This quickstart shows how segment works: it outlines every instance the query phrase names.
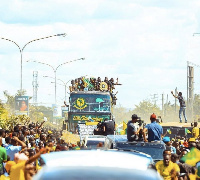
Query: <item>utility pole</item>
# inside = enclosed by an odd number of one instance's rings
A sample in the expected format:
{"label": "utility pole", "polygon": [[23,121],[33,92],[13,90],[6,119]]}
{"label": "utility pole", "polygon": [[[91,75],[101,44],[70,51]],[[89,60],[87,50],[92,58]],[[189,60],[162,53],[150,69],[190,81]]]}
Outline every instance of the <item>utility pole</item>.
{"label": "utility pole", "polygon": [[[177,109],[177,99],[175,97],[175,113]],[[175,89],[175,96],[177,96],[177,86]]]}
{"label": "utility pole", "polygon": [[191,62],[187,61],[187,100],[188,112],[190,112],[190,116],[193,120],[193,109],[194,93],[194,66],[199,67],[200,67],[200,66]]}
{"label": "utility pole", "polygon": [[154,103],[155,106],[158,98],[158,94],[154,94],[150,96],[154,96],[151,98]]}
{"label": "utility pole", "polygon": [[168,107],[168,95],[167,93],[166,103],[164,107],[164,117],[166,114],[166,107]]}
{"label": "utility pole", "polygon": [[164,94],[162,94],[162,117],[164,117]]}

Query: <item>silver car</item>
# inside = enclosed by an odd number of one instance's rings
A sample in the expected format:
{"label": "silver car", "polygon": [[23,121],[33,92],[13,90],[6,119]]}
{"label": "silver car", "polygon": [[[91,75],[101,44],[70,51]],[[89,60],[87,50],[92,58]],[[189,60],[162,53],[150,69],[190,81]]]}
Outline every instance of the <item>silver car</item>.
{"label": "silver car", "polygon": [[82,179],[91,180],[103,180],[101,179],[110,180],[122,179],[133,180],[135,179],[140,180],[158,180],[162,179],[158,173],[154,170],[147,169],[151,162],[150,158],[142,156],[128,152],[96,150],[73,150],[75,151],[70,151],[54,152],[49,154],[45,154],[41,156],[45,164],[42,168],[33,179],[36,180],[60,180],[64,179],[77,180],[84,180]]}

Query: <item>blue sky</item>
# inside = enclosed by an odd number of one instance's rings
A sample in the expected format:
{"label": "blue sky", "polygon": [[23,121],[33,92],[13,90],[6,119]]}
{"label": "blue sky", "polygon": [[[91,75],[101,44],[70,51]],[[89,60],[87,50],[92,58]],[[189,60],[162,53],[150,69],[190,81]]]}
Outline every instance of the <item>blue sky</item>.
{"label": "blue sky", "polygon": [[[23,88],[27,90],[27,95],[33,96],[33,71],[38,71],[38,102],[50,104],[54,104],[54,86],[53,79],[42,77],[45,76],[54,77],[53,70],[49,67],[38,63],[26,62],[28,60],[37,61],[49,64],[55,67],[64,62],[85,57],[85,61],[79,61],[64,65],[57,70],[57,78],[66,82],[71,79],[85,75],[97,77],[119,78],[119,82],[124,85],[116,87],[118,101],[117,103],[128,108],[132,108],[142,100],[152,100],[153,94],[157,94],[157,104],[161,105],[161,94],[164,94],[165,101],[169,93],[169,100],[173,103],[174,100],[169,92],[177,87],[183,94],[186,98],[187,84],[187,61],[200,65],[199,57],[200,41],[200,36],[193,36],[193,33],[200,32],[199,22],[200,16],[199,10],[200,4],[199,0],[170,0],[166,1],[154,0],[75,0],[71,1],[65,0],[28,1],[18,0],[13,0],[0,3],[0,37],[7,38],[14,41],[21,47],[31,40],[56,34],[63,33],[67,33],[67,37],[55,37],[43,40],[37,41],[27,45],[23,53]],[[0,80],[1,84],[0,89],[0,98],[5,99],[2,92],[7,89],[13,95],[20,87],[20,54],[18,48],[12,43],[4,40],[0,40]],[[200,68],[195,66],[194,92],[199,94],[200,88]],[[59,106],[63,104],[64,92],[64,86],[57,84],[57,98]]]}

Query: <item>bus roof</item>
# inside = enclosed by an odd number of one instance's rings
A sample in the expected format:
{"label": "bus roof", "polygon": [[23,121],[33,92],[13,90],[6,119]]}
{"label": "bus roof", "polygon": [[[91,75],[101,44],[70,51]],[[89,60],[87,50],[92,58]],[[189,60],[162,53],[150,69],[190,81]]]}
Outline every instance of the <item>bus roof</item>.
{"label": "bus roof", "polygon": [[106,95],[110,95],[110,93],[109,92],[95,91],[74,91],[70,93],[70,95],[79,94],[95,94]]}

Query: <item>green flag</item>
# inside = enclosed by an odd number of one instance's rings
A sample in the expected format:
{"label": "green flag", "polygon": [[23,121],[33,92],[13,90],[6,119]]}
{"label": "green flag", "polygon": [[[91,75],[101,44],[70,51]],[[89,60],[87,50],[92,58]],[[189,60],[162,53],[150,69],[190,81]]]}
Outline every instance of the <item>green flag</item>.
{"label": "green flag", "polygon": [[185,134],[188,135],[186,134],[191,133],[186,127],[185,129]]}
{"label": "green flag", "polygon": [[194,148],[191,148],[190,152],[189,152],[181,158],[181,161],[185,162],[185,163],[190,165],[191,166],[195,166],[198,161],[199,163],[200,159],[200,151],[196,148],[192,147]]}

